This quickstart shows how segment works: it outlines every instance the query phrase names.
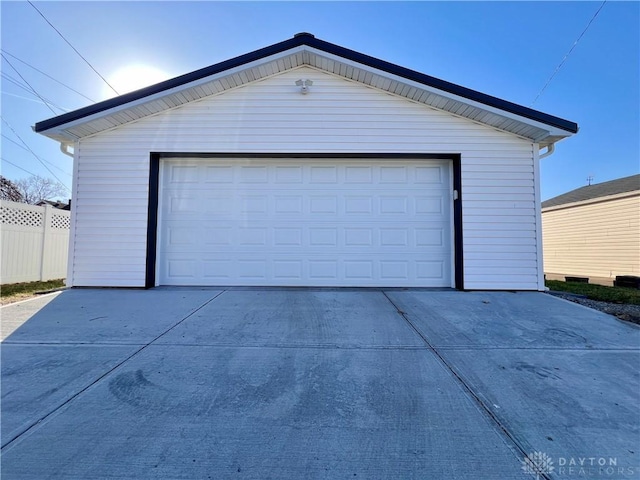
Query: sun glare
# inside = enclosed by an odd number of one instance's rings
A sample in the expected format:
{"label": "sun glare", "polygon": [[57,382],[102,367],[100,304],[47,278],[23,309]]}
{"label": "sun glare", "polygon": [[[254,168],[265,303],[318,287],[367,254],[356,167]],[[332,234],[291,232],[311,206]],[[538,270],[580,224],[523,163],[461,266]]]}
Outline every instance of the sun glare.
{"label": "sun glare", "polygon": [[[120,69],[113,74],[107,77],[108,82],[116,89],[119,94],[123,94],[160,82],[169,78],[167,73],[154,67],[138,64],[124,67]],[[115,94],[106,84],[103,89],[103,96],[107,98],[115,96]]]}

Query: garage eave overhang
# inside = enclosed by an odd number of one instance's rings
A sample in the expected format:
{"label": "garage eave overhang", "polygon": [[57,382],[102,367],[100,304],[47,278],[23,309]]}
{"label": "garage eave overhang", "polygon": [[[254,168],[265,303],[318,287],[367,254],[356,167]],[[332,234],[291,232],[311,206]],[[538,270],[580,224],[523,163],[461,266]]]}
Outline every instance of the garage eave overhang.
{"label": "garage eave overhang", "polygon": [[88,136],[213,95],[300,67],[307,66],[375,88],[531,140],[544,146],[577,133],[578,127],[576,123],[503,100],[359,53],[318,39],[309,34],[298,34],[292,39],[126,94],[37,123],[34,131],[64,143],[71,143]]}

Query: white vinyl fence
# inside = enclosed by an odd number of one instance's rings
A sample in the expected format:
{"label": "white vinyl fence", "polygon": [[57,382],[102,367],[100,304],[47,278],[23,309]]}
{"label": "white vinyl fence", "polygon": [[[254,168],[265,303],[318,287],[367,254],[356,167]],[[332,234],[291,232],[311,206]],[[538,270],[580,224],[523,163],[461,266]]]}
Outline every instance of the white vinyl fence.
{"label": "white vinyl fence", "polygon": [[37,206],[7,201],[0,201],[1,257],[0,283],[5,284],[35,281],[44,281],[66,277],[70,223],[70,212],[54,208],[50,206]]}

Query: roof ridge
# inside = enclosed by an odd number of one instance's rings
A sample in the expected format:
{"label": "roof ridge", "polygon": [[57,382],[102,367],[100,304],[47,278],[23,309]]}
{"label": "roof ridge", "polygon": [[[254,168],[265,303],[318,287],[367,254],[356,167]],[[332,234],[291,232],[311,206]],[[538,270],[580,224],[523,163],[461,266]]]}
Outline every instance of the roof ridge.
{"label": "roof ridge", "polygon": [[577,133],[579,127],[576,123],[477,91],[388,62],[317,38],[313,34],[302,32],[286,40],[173,78],[159,83],[100,102],[36,123],[34,130],[39,133],[97,114],[203,79],[207,77],[305,45],[325,53],[337,56],[365,66],[392,74],[456,96],[572,133]]}

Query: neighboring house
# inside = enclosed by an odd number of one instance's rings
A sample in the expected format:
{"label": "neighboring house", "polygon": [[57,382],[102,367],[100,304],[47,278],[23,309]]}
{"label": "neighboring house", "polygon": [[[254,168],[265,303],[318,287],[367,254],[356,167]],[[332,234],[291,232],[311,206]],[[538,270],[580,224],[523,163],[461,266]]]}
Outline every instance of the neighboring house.
{"label": "neighboring house", "polygon": [[407,286],[539,290],[544,289],[538,163],[540,148],[552,152],[554,143],[577,132],[576,124],[349,50],[302,33],[284,42],[106,101],[38,123],[35,130],[74,149],[72,240],[68,281],[73,286],[234,285],[306,286]]}
{"label": "neighboring house", "polygon": [[566,276],[588,278],[593,283],[612,284],[616,276],[640,276],[640,174],[619,179],[582,187],[543,202],[542,209],[544,253],[544,269],[549,279],[562,279]]}
{"label": "neighboring house", "polygon": [[58,201],[42,200],[39,202],[35,204],[39,206],[44,206],[49,205],[53,207],[61,210],[65,210],[69,211],[70,209],[70,204],[57,200]]}

